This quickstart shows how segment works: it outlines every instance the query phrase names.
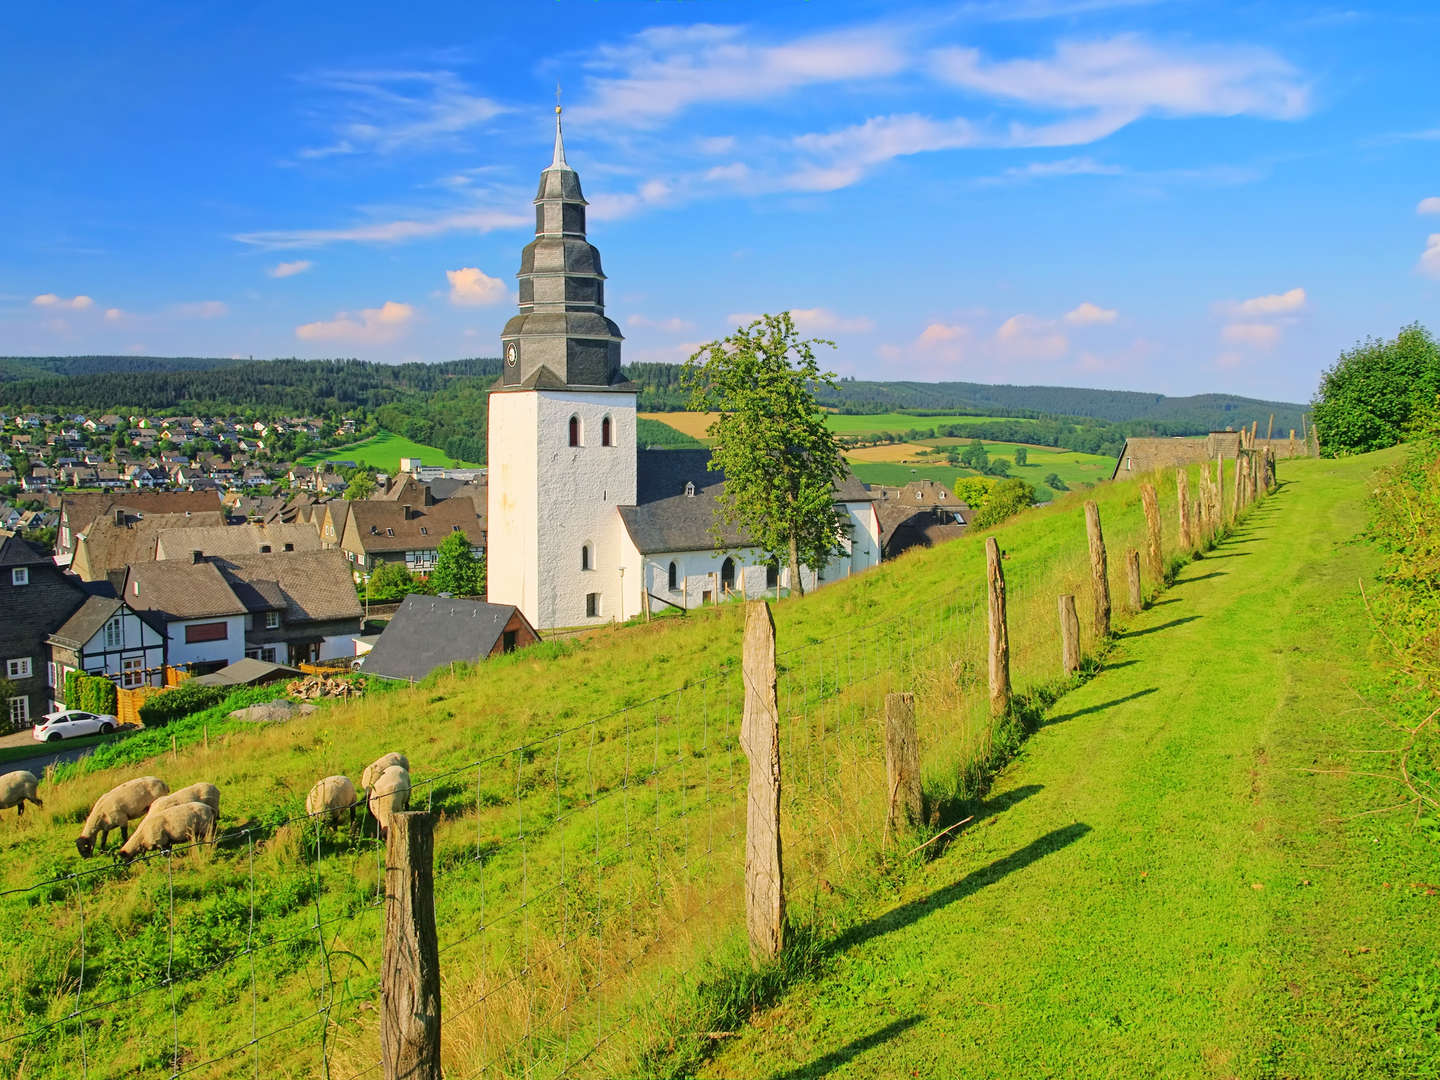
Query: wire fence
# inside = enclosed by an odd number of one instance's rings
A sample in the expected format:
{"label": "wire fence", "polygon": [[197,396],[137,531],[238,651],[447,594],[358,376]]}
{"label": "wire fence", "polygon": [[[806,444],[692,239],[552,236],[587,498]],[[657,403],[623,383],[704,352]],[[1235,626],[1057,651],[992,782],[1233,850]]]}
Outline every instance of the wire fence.
{"label": "wire fence", "polygon": [[[443,1062],[447,1077],[544,1077],[634,1073],[657,1041],[718,1038],[725,1033],[676,1031],[677,1004],[724,952],[743,945],[746,760],[737,740],[743,693],[739,655],[670,691],[412,782],[409,807],[435,814],[434,889],[442,974]],[[282,816],[119,866],[101,862],[0,893],[0,904],[42,909],[64,947],[36,951],[40,970],[20,972],[29,958],[9,949],[10,989],[1,1000],[0,1067],[28,1077],[354,1077],[382,1075],[378,1034],[386,856],[373,820],[363,814],[354,826],[305,815]],[[952,588],[870,621],[859,615],[834,634],[779,639],[777,686],[782,738],[782,833],[789,909],[817,913],[902,838],[888,835],[881,722],[887,692],[914,692],[932,829],[996,734],[987,703],[985,581],[977,574]],[[1084,545],[1043,561],[1007,560],[1012,667],[1020,686],[1056,678],[1060,661],[1054,597],[1069,591],[1087,613],[1093,601]],[[1128,518],[1110,533],[1112,592],[1122,596],[1120,551],[1142,544],[1143,526]],[[1089,618],[1082,618],[1087,653],[1097,645]]]}

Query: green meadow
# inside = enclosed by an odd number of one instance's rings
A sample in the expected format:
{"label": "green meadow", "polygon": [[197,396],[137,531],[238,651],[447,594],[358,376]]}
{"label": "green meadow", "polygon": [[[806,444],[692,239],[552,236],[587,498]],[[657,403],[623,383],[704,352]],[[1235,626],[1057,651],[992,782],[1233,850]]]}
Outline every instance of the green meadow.
{"label": "green meadow", "polygon": [[960,415],[917,415],[901,413],[857,414],[828,413],[826,420],[831,430],[840,435],[853,435],[929,429],[944,425],[975,425],[1001,420],[1023,423],[1027,421],[1007,417]]}
{"label": "green meadow", "polygon": [[423,445],[384,430],[377,435],[356,443],[308,455],[300,459],[299,464],[312,466],[328,461],[350,461],[394,474],[401,458],[420,458],[426,466],[476,467],[474,463],[451,459],[441,450],[435,447]]}

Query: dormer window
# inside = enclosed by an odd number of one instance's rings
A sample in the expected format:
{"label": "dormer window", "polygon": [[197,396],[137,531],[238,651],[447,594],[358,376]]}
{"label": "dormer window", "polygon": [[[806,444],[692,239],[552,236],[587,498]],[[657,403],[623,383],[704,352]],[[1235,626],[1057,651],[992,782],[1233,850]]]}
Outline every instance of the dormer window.
{"label": "dormer window", "polygon": [[687,498],[693,498],[695,494],[695,486],[693,482],[687,481],[685,486],[684,493]]}
{"label": "dormer window", "polygon": [[262,544],[260,547],[260,553],[271,553],[272,549],[271,545],[267,544]]}
{"label": "dormer window", "polygon": [[392,537],[395,535],[393,528],[386,528],[386,536]]}
{"label": "dormer window", "polygon": [[29,572],[27,567],[17,567],[12,569],[12,586],[25,586],[29,584]]}
{"label": "dormer window", "polygon": [[612,422],[610,416],[603,417],[601,428],[601,446],[613,446],[612,431]]}
{"label": "dormer window", "polygon": [[424,526],[420,526],[420,533],[423,535],[428,535],[428,528]]}
{"label": "dormer window", "polygon": [[581,444],[581,426],[579,417],[576,415],[572,415],[569,421],[569,446],[578,448]]}

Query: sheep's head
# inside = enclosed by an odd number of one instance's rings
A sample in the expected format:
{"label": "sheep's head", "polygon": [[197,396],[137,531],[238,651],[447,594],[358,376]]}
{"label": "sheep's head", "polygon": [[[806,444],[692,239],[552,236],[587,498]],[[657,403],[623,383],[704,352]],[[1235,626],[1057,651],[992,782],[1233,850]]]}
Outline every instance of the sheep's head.
{"label": "sheep's head", "polygon": [[94,838],[82,835],[76,839],[76,846],[78,851],[82,858],[89,858],[93,854],[94,846]]}

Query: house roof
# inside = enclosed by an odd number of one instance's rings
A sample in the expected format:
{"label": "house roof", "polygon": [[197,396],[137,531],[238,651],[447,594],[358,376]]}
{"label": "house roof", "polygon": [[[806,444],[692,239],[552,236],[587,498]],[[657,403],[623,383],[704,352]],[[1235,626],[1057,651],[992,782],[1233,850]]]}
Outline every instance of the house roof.
{"label": "house roof", "polygon": [[114,509],[121,508],[131,515],[140,515],[214,511],[220,508],[219,496],[214,492],[198,491],[144,491],[138,490],[123,492],[65,494],[62,499],[61,515],[73,532],[84,532],[91,523],[101,518],[113,518]]}
{"label": "house roof", "polygon": [[163,530],[190,527],[219,527],[225,524],[224,513],[218,509],[186,514],[152,514],[142,517],[126,514],[123,526],[105,518],[96,518],[76,541],[72,570],[85,580],[95,580],[105,576],[108,572],[136,564],[154,561],[158,536]]}
{"label": "house roof", "polygon": [[398,551],[435,549],[444,538],[457,528],[465,533],[473,546],[484,546],[485,531],[476,513],[474,500],[457,496],[429,506],[410,505],[408,518],[404,504],[379,500],[352,501],[343,544],[346,548],[371,554]]}
{"label": "house roof", "polygon": [[198,685],[227,687],[256,685],[281,679],[301,676],[299,669],[247,657],[209,674],[194,677],[191,681]]}
{"label": "house roof", "polygon": [[[691,450],[649,450],[637,452],[637,505],[618,508],[623,522],[638,550],[645,554],[674,551],[732,549],[754,545],[749,532],[738,524],[720,524],[717,533],[717,504],[725,483],[722,472],[708,470],[709,449]],[[835,488],[836,502],[873,501],[874,497],[850,472]],[[693,485],[693,495],[686,495],[687,484]]]}
{"label": "house roof", "polygon": [[7,535],[0,539],[0,567],[15,567],[39,565],[51,562],[51,558],[38,548],[22,538],[12,535]]}
{"label": "house roof", "polygon": [[166,621],[245,614],[248,610],[234,592],[218,567],[210,562],[189,563],[177,559],[161,562],[148,562],[130,566],[123,589],[124,600],[138,613]]}
{"label": "house roof", "polygon": [[497,605],[479,601],[412,595],[407,596],[369,653],[365,655],[363,668],[366,673],[388,678],[417,681],[439,667],[455,662],[471,662],[488,656],[498,642],[505,627],[513,617],[525,618],[513,605]]}
{"label": "house roof", "polygon": [[191,552],[198,550],[207,555],[223,555],[260,554],[262,546],[269,546],[273,552],[283,552],[285,543],[291,544],[294,551],[320,550],[321,544],[317,531],[311,525],[275,523],[271,524],[248,523],[244,524],[166,529],[157,538],[156,559],[189,558]]}
{"label": "house roof", "polygon": [[250,611],[283,610],[286,622],[360,619],[364,613],[356,592],[351,566],[341,550],[263,554],[250,554],[215,558],[213,562],[225,576],[235,594]]}
{"label": "house roof", "polygon": [[92,594],[87,598],[82,606],[59,628],[50,635],[50,640],[67,647],[79,649],[89,642],[116,613],[127,606],[123,601],[112,595]]}
{"label": "house roof", "polygon": [[[1183,466],[1209,460],[1214,453],[1213,440],[1208,437],[1134,437],[1126,439],[1111,475],[1113,480],[1122,472],[1140,474],[1159,469]],[[1233,456],[1233,449],[1228,456]]]}

